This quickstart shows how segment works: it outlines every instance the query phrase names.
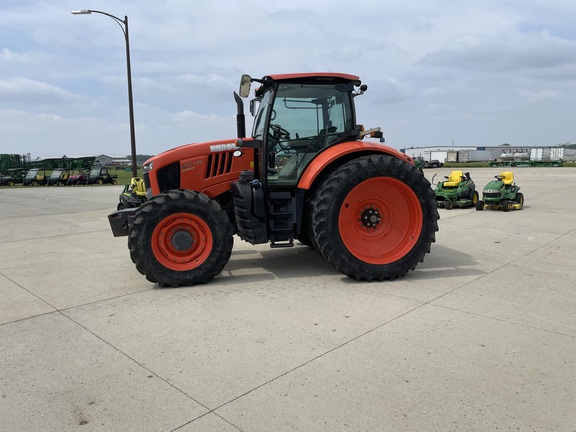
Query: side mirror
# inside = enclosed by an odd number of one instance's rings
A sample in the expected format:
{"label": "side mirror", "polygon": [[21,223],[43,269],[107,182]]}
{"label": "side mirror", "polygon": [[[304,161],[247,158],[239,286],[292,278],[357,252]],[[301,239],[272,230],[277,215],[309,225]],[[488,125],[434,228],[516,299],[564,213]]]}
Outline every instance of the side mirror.
{"label": "side mirror", "polygon": [[244,98],[249,96],[251,85],[251,76],[246,74],[243,74],[241,78],[240,84],[239,95]]}

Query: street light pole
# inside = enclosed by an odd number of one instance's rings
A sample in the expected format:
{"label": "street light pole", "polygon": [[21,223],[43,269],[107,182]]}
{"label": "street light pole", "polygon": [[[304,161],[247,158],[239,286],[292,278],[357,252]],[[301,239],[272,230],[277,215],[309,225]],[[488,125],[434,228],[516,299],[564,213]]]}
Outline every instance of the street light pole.
{"label": "street light pole", "polygon": [[105,12],[94,10],[83,9],[79,11],[70,11],[74,15],[78,15],[96,13],[108,16],[116,21],[123,31],[125,38],[126,51],[127,71],[128,95],[130,131],[131,145],[131,152],[132,174],[133,177],[138,177],[137,169],[136,152],[135,129],[133,99],[132,86],[131,69],[130,54],[129,39],[128,22],[128,18],[126,15],[123,20],[115,16]]}

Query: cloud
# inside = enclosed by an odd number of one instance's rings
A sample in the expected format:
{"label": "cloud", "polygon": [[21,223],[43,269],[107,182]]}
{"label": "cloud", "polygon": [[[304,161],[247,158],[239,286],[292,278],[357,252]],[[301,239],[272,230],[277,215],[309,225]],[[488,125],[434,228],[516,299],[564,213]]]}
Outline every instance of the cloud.
{"label": "cloud", "polygon": [[17,64],[28,65],[36,63],[40,60],[45,60],[47,56],[43,53],[31,51],[19,53],[6,48],[3,48],[0,52],[0,63],[9,64]]}
{"label": "cloud", "polygon": [[538,102],[545,100],[552,99],[557,99],[562,96],[558,91],[548,90],[530,91],[532,90],[519,90],[519,95],[531,101]]}
{"label": "cloud", "polygon": [[576,64],[576,41],[569,40],[551,36],[546,30],[537,33],[521,34],[510,34],[491,36],[460,36],[441,49],[429,53],[416,63],[422,66],[431,66],[496,73],[515,72],[526,70],[546,69]]}
{"label": "cloud", "polygon": [[5,80],[0,80],[0,106],[4,105],[7,102],[17,102],[20,104],[61,104],[76,103],[82,100],[82,98],[67,91],[59,87],[45,82],[37,81],[22,77],[18,78],[13,78]]}

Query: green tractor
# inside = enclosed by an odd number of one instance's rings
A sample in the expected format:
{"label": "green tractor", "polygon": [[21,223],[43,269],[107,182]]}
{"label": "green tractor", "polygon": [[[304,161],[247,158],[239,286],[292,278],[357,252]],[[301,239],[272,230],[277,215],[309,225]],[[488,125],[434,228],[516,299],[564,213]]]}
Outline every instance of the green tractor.
{"label": "green tractor", "polygon": [[455,206],[461,208],[475,206],[479,200],[479,195],[476,190],[474,181],[472,180],[469,172],[464,173],[461,171],[452,171],[449,176],[445,176],[446,180],[437,184],[435,191],[437,206],[450,210]]}
{"label": "green tractor", "polygon": [[476,210],[481,211],[487,208],[498,210],[502,209],[505,213],[512,209],[523,209],[524,199],[523,194],[519,192],[520,187],[515,184],[513,172],[501,172],[499,175],[495,176],[495,180],[490,181],[485,187],[483,191],[483,198],[476,203]]}

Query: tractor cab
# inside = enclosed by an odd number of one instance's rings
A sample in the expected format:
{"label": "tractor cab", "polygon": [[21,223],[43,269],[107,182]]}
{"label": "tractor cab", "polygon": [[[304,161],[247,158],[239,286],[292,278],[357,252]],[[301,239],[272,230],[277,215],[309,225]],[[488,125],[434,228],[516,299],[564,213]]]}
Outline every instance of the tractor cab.
{"label": "tractor cab", "polygon": [[[324,76],[300,74],[292,75],[269,76],[262,79],[254,79],[247,75],[242,76],[240,95],[244,97],[248,96],[251,81],[261,84],[255,91],[255,98],[250,101],[250,113],[255,116],[251,141],[239,140],[237,144],[241,148],[245,146],[261,149],[259,156],[260,163],[259,178],[264,187],[295,187],[309,163],[321,152],[329,147],[342,142],[357,140],[364,132],[361,126],[356,125],[353,98],[364,93],[367,88],[356,76],[341,74],[328,74]],[[373,137],[382,138],[381,131],[370,131]]]}

